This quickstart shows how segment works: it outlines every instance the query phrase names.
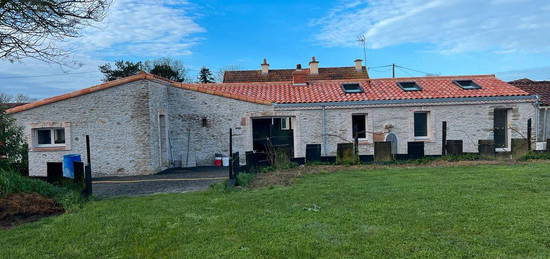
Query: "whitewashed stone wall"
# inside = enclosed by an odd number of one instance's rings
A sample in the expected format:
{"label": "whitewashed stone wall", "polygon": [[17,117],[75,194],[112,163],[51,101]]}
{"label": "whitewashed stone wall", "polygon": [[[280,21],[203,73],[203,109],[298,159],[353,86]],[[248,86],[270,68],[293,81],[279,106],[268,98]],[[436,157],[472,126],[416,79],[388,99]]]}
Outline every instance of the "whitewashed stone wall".
{"label": "whitewashed stone wall", "polygon": [[[297,108],[285,108],[256,104],[169,86],[165,83],[148,80],[142,80],[12,114],[20,124],[26,127],[26,133],[29,140],[32,124],[43,123],[63,124],[68,127],[70,140],[67,150],[57,151],[29,151],[30,169],[32,175],[46,175],[46,162],[59,162],[65,154],[80,153],[85,161],[85,135],[91,135],[92,159],[94,175],[134,175],[154,173],[170,167],[212,165],[215,153],[229,154],[229,129],[234,128],[233,151],[241,153],[241,162],[245,160],[244,152],[252,150],[252,117],[289,116],[293,120],[295,157],[305,157],[305,144],[323,144],[323,109],[319,107]],[[465,152],[477,152],[477,140],[482,139],[492,139],[493,115],[494,108],[509,108],[512,112],[510,124],[513,128],[512,137],[517,138],[527,135],[527,120],[532,117],[534,129],[536,124],[536,107],[527,101],[522,103],[505,102],[496,104],[461,104],[390,107],[326,107],[327,146],[323,145],[323,155],[335,157],[337,144],[352,141],[352,114],[367,114],[367,139],[360,141],[360,155],[373,155],[373,133],[395,133],[398,138],[398,153],[407,154],[407,142],[415,140],[413,134],[413,112],[418,111],[430,111],[430,139],[426,140],[425,151],[427,155],[441,155],[441,121],[448,121],[448,139],[463,139]],[[159,115],[164,115],[167,121],[168,155],[160,156]],[[203,128],[203,118],[207,119]],[[388,130],[387,125],[394,126]]]}
{"label": "whitewashed stone wall", "polygon": [[151,166],[151,157],[149,151],[149,98],[148,87],[149,81],[142,80],[53,103],[13,114],[19,124],[25,126],[25,135],[31,144],[31,123],[68,123],[70,126],[66,141],[70,141],[70,149],[59,151],[29,151],[29,169],[31,175],[46,176],[46,162],[61,162],[64,154],[81,154],[84,161],[86,160],[85,135],[90,135],[91,149],[91,158],[94,175],[124,175],[147,174],[156,172]]}
{"label": "whitewashed stone wall", "polygon": [[[325,155],[335,157],[337,144],[353,141],[352,132],[352,114],[366,114],[368,135],[366,141],[360,141],[360,155],[370,155],[374,154],[373,133],[384,133],[384,137],[390,131],[398,136],[398,154],[407,154],[407,143],[413,141],[425,141],[425,155],[441,155],[442,122],[447,120],[447,140],[464,140],[464,152],[477,152],[477,144],[479,139],[493,139],[493,113],[495,108],[506,108],[511,109],[510,123],[512,138],[521,138],[527,136],[527,120],[531,118],[533,127],[532,137],[535,141],[536,109],[532,103],[500,103],[496,104],[469,104],[435,105],[392,107],[370,107],[340,108],[326,107],[327,125],[327,143]],[[298,111],[294,110],[287,111],[287,113],[297,117],[295,133],[295,149],[296,157],[305,157],[305,144],[323,144],[323,112],[320,107],[315,109]],[[415,139],[413,134],[414,130],[414,111],[426,111],[430,112],[429,121],[429,132],[430,138],[425,140]],[[393,125],[389,130],[386,125]]]}

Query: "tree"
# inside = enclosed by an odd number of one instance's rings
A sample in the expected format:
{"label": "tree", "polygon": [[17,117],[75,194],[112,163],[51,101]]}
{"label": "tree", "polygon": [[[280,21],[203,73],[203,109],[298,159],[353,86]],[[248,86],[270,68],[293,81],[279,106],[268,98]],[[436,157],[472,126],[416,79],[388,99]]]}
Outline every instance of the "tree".
{"label": "tree", "polygon": [[110,62],[99,66],[99,71],[105,75],[103,81],[106,82],[138,74],[142,70],[143,66],[141,62],[137,62],[125,61],[121,60],[114,63],[116,68],[112,68]]}
{"label": "tree", "polygon": [[234,71],[241,70],[241,67],[237,65],[227,65],[218,70],[216,74],[216,81],[222,83],[224,78],[225,72],[228,71]]}
{"label": "tree", "polygon": [[200,71],[199,73],[198,80],[201,83],[213,83],[215,82],[214,77],[213,77],[211,72],[208,68],[203,66]]}
{"label": "tree", "polygon": [[111,0],[0,0],[0,59],[6,59],[13,61],[28,57],[34,58],[45,61],[54,62],[67,53],[55,46],[54,42],[65,38],[78,37],[82,28],[103,19],[108,8]]}
{"label": "tree", "polygon": [[4,93],[0,93],[0,104],[7,103],[28,103],[34,101],[36,100],[23,94],[18,94],[14,96],[9,95]]}
{"label": "tree", "polygon": [[186,70],[180,61],[169,58],[160,58],[160,59],[145,61],[146,62],[116,61],[114,69],[109,62],[98,67],[104,75],[104,82],[110,81],[137,74],[141,71],[145,71],[177,82],[182,82],[186,81]]}
{"label": "tree", "polygon": [[13,102],[16,103],[29,103],[35,101],[35,99],[31,98],[30,97],[23,94],[18,94],[13,98]]}
{"label": "tree", "polygon": [[0,168],[10,167],[16,164],[23,165],[21,166],[25,167],[28,160],[28,147],[25,140],[23,132],[23,127],[16,124],[15,119],[7,115],[4,111],[0,111]]}
{"label": "tree", "polygon": [[187,71],[183,65],[180,61],[169,58],[161,58],[156,60],[144,61],[144,69],[150,73],[178,82],[183,82],[187,80],[187,75],[186,77]]}

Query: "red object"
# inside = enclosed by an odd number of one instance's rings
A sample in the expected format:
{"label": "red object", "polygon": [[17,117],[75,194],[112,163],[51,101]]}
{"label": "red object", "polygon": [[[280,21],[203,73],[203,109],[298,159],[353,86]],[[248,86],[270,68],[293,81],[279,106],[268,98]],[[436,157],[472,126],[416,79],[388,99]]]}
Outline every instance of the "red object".
{"label": "red object", "polygon": [[222,166],[222,158],[220,157],[221,158],[216,157],[214,163],[215,166]]}

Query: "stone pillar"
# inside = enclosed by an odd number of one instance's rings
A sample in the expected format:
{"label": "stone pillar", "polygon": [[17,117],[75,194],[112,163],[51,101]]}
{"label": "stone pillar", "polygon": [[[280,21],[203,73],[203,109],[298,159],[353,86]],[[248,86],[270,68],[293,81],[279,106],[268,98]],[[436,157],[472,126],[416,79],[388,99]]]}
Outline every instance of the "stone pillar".
{"label": "stone pillar", "polygon": [[377,162],[386,162],[393,161],[393,156],[391,150],[391,145],[392,143],[388,141],[384,142],[375,142],[374,149],[374,161]]}
{"label": "stone pillar", "polygon": [[479,140],[478,143],[478,151],[481,159],[495,159],[495,145],[494,140]]}
{"label": "stone pillar", "polygon": [[529,141],[526,139],[520,138],[522,139],[512,139],[511,142],[511,147],[512,157],[515,159],[517,159],[525,155],[529,152]]}

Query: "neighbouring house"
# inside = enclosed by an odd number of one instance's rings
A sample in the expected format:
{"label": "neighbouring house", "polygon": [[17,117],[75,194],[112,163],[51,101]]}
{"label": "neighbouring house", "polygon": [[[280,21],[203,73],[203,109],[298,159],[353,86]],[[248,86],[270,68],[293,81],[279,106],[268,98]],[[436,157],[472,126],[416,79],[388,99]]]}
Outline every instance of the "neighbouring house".
{"label": "neighbouring house", "polygon": [[535,81],[526,78],[508,82],[511,84],[531,94],[532,95],[536,95],[540,97],[539,106],[540,110],[539,115],[539,120],[537,134],[537,141],[544,142],[550,138],[550,85],[550,81]]}
{"label": "neighbouring house", "polygon": [[127,175],[150,174],[167,168],[212,165],[216,153],[229,154],[229,128],[233,129],[233,151],[240,153],[242,162],[247,151],[263,152],[270,146],[285,148],[291,157],[299,160],[305,156],[307,144],[320,144],[323,157],[335,157],[338,143],[351,143],[356,136],[359,141],[359,155],[372,157],[375,141],[392,141],[392,153],[405,156],[412,147],[421,147],[424,155],[442,155],[442,125],[446,124],[447,140],[463,140],[464,152],[478,152],[478,140],[494,140],[498,151],[510,151],[512,138],[524,138],[527,134],[528,119],[537,120],[537,97],[498,79],[493,75],[450,76],[370,79],[365,68],[358,59],[353,72],[348,68],[334,68],[324,75],[316,60],[312,60],[308,69],[297,68],[270,78],[271,71],[265,60],[258,71],[230,71],[225,79],[234,83],[204,84],[193,84],[173,82],[150,74],[144,73],[13,108],[6,111],[24,126],[29,145],[30,175],[46,175],[46,162],[61,161],[63,155],[77,153],[85,156],[85,136],[90,135],[93,175]]}

